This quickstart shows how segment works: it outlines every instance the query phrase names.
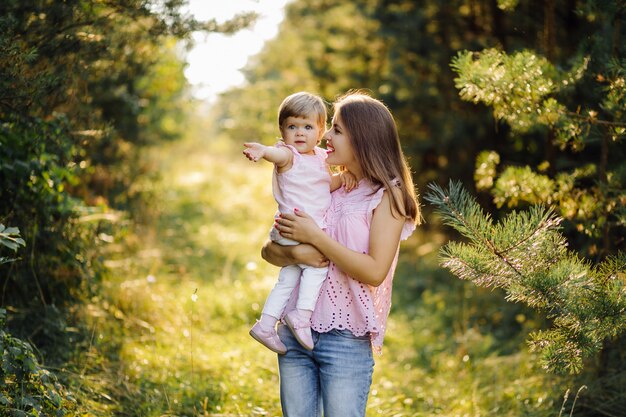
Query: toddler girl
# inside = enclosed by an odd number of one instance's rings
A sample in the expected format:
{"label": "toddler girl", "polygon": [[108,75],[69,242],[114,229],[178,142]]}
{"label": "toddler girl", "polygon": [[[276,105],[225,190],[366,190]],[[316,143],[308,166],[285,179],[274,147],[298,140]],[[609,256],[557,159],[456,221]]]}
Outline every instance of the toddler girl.
{"label": "toddler girl", "polygon": [[[278,118],[281,140],[274,146],[267,146],[257,143],[245,143],[244,155],[250,160],[256,162],[262,158],[274,164],[273,185],[273,195],[279,206],[275,218],[282,214],[302,210],[309,214],[321,228],[325,228],[325,216],[331,201],[331,192],[341,187],[344,182],[347,192],[357,184],[353,176],[346,172],[333,175],[325,161],[327,154],[325,150],[318,147],[325,129],[326,121],[326,108],[321,98],[306,92],[300,92],[291,95],[284,99],[279,109]],[[297,307],[284,317],[285,322],[301,345],[310,351],[314,348],[310,327],[310,318],[322,284],[327,275],[327,268],[317,268],[302,264],[282,266],[277,282],[267,298],[261,317],[249,332],[251,336],[274,352],[281,354],[286,353],[286,347],[278,337],[275,327],[293,290],[299,284]],[[270,239],[281,245],[296,245],[300,242],[282,237],[273,226],[270,233]]]}

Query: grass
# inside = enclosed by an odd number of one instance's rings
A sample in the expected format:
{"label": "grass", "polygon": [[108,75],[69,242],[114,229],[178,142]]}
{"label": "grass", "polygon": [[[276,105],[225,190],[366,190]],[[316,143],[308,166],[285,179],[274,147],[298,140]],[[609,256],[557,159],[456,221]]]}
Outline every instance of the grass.
{"label": "grass", "polygon": [[[76,359],[77,383],[72,388],[90,401],[87,405],[95,416],[280,416],[276,356],[247,335],[279,271],[261,260],[259,250],[267,235],[275,205],[271,196],[271,165],[249,163],[228,138],[197,139],[193,133],[189,139],[152,150],[146,157],[156,165],[163,178],[157,183],[148,182],[137,186],[151,189],[155,197],[144,225],[111,245],[106,260],[111,271],[103,286],[103,293],[84,310],[85,321],[91,328],[92,338]],[[481,314],[481,301],[493,301],[497,295],[485,294],[445,274],[436,264],[436,248],[444,241],[441,235],[419,233],[404,245],[395,283],[394,303],[383,354],[377,358],[367,416],[558,416],[564,392],[568,389],[566,380],[543,375],[523,346],[523,330],[512,338],[485,329],[483,322],[473,319]],[[518,312],[513,315],[521,326],[531,321]]]}

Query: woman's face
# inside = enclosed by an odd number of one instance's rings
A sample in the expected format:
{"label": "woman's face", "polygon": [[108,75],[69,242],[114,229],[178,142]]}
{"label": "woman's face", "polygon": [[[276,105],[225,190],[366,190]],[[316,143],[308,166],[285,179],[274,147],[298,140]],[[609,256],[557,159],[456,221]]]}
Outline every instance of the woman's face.
{"label": "woman's face", "polygon": [[337,111],[332,120],[332,125],[325,133],[323,137],[326,141],[327,149],[327,157],[326,162],[330,165],[343,165],[354,174],[358,173],[354,171],[360,168],[355,156],[349,135],[342,122],[340,113]]}

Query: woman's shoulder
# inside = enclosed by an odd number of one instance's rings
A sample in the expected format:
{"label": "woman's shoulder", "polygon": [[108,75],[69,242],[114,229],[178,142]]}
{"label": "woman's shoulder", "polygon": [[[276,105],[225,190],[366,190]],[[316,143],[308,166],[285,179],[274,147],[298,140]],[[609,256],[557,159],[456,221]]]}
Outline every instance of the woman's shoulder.
{"label": "woman's shoulder", "polygon": [[372,208],[372,217],[376,216],[386,222],[389,222],[389,224],[396,223],[400,226],[401,224],[400,240],[405,240],[414,232],[416,225],[414,220],[398,212],[395,206],[394,200],[400,201],[404,198],[402,191],[399,187],[399,182],[393,181],[390,188],[382,188],[380,198]]}
{"label": "woman's shoulder", "polygon": [[346,191],[344,187],[341,187],[332,193],[334,204],[337,210],[342,209],[343,213],[360,212],[365,213],[372,210],[380,203],[384,193],[384,188],[375,186],[366,180],[360,180],[358,186],[350,191]]}

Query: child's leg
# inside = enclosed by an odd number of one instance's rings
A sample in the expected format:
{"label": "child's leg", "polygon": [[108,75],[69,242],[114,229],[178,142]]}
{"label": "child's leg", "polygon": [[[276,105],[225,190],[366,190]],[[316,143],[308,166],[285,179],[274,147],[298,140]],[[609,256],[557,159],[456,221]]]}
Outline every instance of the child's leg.
{"label": "child's leg", "polygon": [[316,304],[320,289],[327,275],[328,267],[316,268],[309,266],[301,265],[302,271],[296,307],[300,315],[307,320],[310,318]]}
{"label": "child's leg", "polygon": [[295,286],[296,286],[300,278],[301,270],[298,265],[292,265],[281,268],[279,277],[274,287],[267,298],[260,320],[253,326],[249,332],[251,336],[269,349],[277,353],[283,354],[287,351],[286,347],[277,334],[275,327]]}
{"label": "child's leg", "polygon": [[301,265],[303,268],[298,295],[298,299],[295,310],[290,311],[285,317],[285,322],[301,345],[309,350],[313,350],[314,344],[312,339],[310,319],[318,297],[321,286],[326,277],[327,272],[327,268],[317,268]]}
{"label": "child's leg", "polygon": [[278,320],[281,316],[289,298],[295,287],[299,282],[302,271],[299,265],[289,265],[281,268],[277,282],[271,291],[266,300],[262,313],[261,322],[263,326],[269,325],[273,328]]}
{"label": "child's leg", "polygon": [[[274,287],[271,291],[266,300],[259,323],[266,329],[271,328],[273,329],[281,316],[286,305],[293,290],[300,280],[302,269],[300,265],[288,265],[281,268],[278,279]],[[299,242],[282,237],[278,231],[273,226],[270,230],[270,240],[283,246],[293,246],[299,244]]]}

